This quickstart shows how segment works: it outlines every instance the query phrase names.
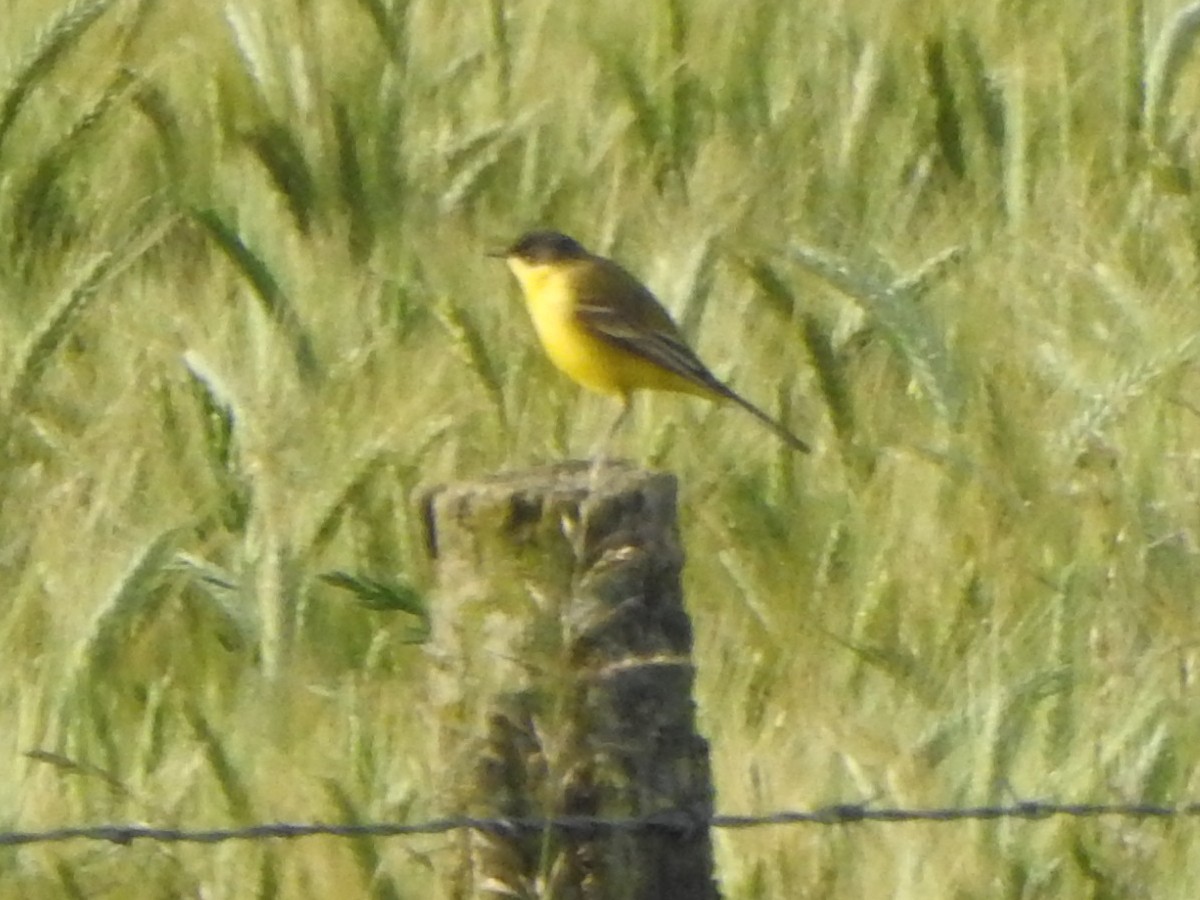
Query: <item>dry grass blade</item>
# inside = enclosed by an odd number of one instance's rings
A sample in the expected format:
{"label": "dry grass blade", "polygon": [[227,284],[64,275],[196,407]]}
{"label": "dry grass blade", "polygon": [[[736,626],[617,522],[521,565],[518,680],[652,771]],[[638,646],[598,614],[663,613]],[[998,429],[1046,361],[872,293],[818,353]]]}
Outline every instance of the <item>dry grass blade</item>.
{"label": "dry grass blade", "polygon": [[406,51],[406,31],[407,10],[411,0],[403,0],[387,4],[380,0],[355,0],[367,14],[384,44],[388,48],[391,59],[403,68]]}
{"label": "dry grass blade", "polygon": [[191,218],[201,226],[250,285],[268,317],[278,328],[289,343],[298,371],[305,382],[311,385],[320,380],[321,371],[311,339],[292,303],[263,259],[251,250],[236,231],[213,210],[192,209]]}
{"label": "dry grass blade", "polygon": [[188,528],[172,528],[163,532],[140,548],[121,577],[96,609],[89,628],[76,647],[71,676],[68,681],[74,693],[89,689],[95,674],[113,670],[121,645],[158,607],[164,596],[162,584]]}
{"label": "dry grass blade", "polygon": [[912,296],[890,292],[872,305],[871,317],[880,323],[891,344],[898,349],[943,420],[955,426],[961,423],[965,401],[964,384],[951,359],[948,349],[930,318],[913,301]]}
{"label": "dry grass blade", "polygon": [[378,477],[386,477],[387,464],[394,454],[391,437],[382,440],[368,445],[354,455],[346,467],[348,474],[340,486],[332,491],[328,501],[315,504],[316,513],[311,518],[312,525],[302,531],[296,542],[306,557],[320,551],[334,536],[348,512],[372,494]]}
{"label": "dry grass blade", "polygon": [[670,81],[669,108],[669,131],[671,154],[671,166],[681,188],[686,191],[688,174],[695,160],[700,145],[703,101],[704,96],[699,81],[692,75],[688,62],[688,37],[691,26],[687,16],[691,5],[680,0],[665,0],[668,55],[666,66]]}
{"label": "dry grass blade", "polygon": [[935,105],[935,133],[942,158],[954,175],[960,179],[966,176],[967,165],[958,102],[948,64],[945,43],[939,39],[932,39],[925,42],[925,67]]}
{"label": "dry grass blade", "polygon": [[1176,736],[1164,722],[1157,722],[1133,769],[1141,775],[1138,796],[1151,803],[1170,803],[1175,796],[1186,792],[1188,787],[1186,775],[1187,768],[1179,762],[1188,755]]}
{"label": "dry grass blade", "polygon": [[884,74],[880,49],[874,41],[869,41],[857,58],[851,86],[851,102],[849,112],[842,125],[839,146],[839,165],[846,176],[856,172],[856,162],[862,159],[862,152],[873,144],[872,115],[879,104],[880,89]]}
{"label": "dry grass blade", "polygon": [[965,76],[970,88],[970,95],[976,112],[979,117],[983,136],[989,149],[998,152],[1005,147],[1007,127],[1003,94],[995,78],[990,72],[976,36],[967,30],[961,30],[957,33],[959,53]]}
{"label": "dry grass blade", "polygon": [[1071,668],[1052,665],[1033,672],[1009,690],[997,717],[995,738],[992,747],[992,769],[989,780],[993,785],[1010,783],[1018,755],[1024,750],[1031,739],[1031,732],[1038,726],[1037,718],[1045,713],[1041,708],[1047,700],[1059,694],[1069,693],[1074,684]]}
{"label": "dry grass blade", "polygon": [[367,188],[365,184],[358,143],[360,135],[352,123],[345,104],[334,101],[332,113],[338,163],[338,178],[341,200],[350,217],[349,232],[349,242],[353,258],[358,262],[363,262],[368,258],[375,242],[375,225]]}
{"label": "dry grass blade", "polygon": [[94,23],[112,6],[115,0],[84,0],[66,6],[41,34],[23,61],[19,63],[0,99],[0,155],[3,151],[7,137],[20,110],[37,85],[54,69],[57,63],[83,36]]}
{"label": "dry grass blade", "polygon": [[233,39],[234,46],[243,64],[243,69],[258,89],[261,97],[270,96],[275,83],[275,67],[264,46],[264,35],[265,29],[262,12],[227,4],[224,10],[224,17]]}
{"label": "dry grass blade", "polygon": [[851,440],[854,430],[854,413],[849,386],[845,377],[845,371],[828,333],[816,316],[805,313],[802,317],[804,342],[818,377],[818,383],[835,430],[843,441]]}
{"label": "dry grass blade", "polygon": [[1068,451],[1076,457],[1090,446],[1093,439],[1100,435],[1134,403],[1145,395],[1160,381],[1194,365],[1200,357],[1200,336],[1193,335],[1188,337],[1174,347],[1125,371],[1102,391],[1095,392],[1080,414],[1069,423],[1063,435],[1063,441]]}
{"label": "dry grass blade", "polygon": [[509,106],[512,82],[512,45],[508,22],[508,5],[502,0],[488,0],[488,15],[493,48],[497,64],[497,79],[500,95],[500,109],[507,110]]}
{"label": "dry grass blade", "polygon": [[329,585],[349,592],[355,595],[363,606],[374,611],[404,612],[419,618],[427,630],[430,625],[428,607],[424,596],[411,582],[393,577],[384,580],[360,574],[338,570],[320,574],[319,578]]}
{"label": "dry grass blade", "polygon": [[75,282],[51,308],[27,338],[22,348],[16,355],[7,384],[0,388],[0,402],[12,415],[28,402],[32,391],[57,351],[71,334],[80,316],[95,297],[102,286],[129,268],[168,234],[176,220],[172,217],[145,224],[119,253],[106,252],[96,256],[81,268]]}
{"label": "dry grass blade", "polygon": [[1169,146],[1168,117],[1172,100],[1180,84],[1180,73],[1200,34],[1200,2],[1195,2],[1179,10],[1161,32],[1151,53],[1145,78],[1146,104],[1144,120],[1149,130],[1149,138],[1154,147],[1165,151]]}
{"label": "dry grass blade", "polygon": [[475,136],[466,144],[454,149],[449,167],[452,176],[449,185],[439,198],[439,207],[442,212],[447,213],[469,207],[482,191],[492,186],[495,180],[487,177],[502,159],[504,153],[528,127],[530,116],[521,116],[502,128],[488,129],[484,134]]}
{"label": "dry grass blade", "polygon": [[252,523],[253,556],[249,571],[253,576],[243,582],[243,602],[256,604],[260,624],[258,649],[263,674],[273,682],[282,673],[293,649],[296,632],[300,587],[296,557],[286,537],[278,532],[278,523],[270,521],[265,511],[260,506],[258,520]]}
{"label": "dry grass blade", "polygon": [[[363,884],[371,886],[364,895],[369,900],[400,900],[404,896],[390,877],[385,874],[385,858],[378,852],[376,840],[364,835],[353,839],[350,847]],[[354,802],[347,791],[335,780],[327,778],[324,782],[325,791],[337,809],[342,823],[361,823],[368,820]]]}
{"label": "dry grass blade", "polygon": [[48,255],[48,248],[61,246],[69,236],[78,239],[83,228],[69,196],[63,186],[71,160],[96,144],[93,137],[118,103],[127,97],[134,79],[131,73],[124,71],[117,73],[113,81],[93,106],[75,122],[65,134],[37,157],[28,176],[22,180],[14,174],[12,190],[12,245],[14,253],[30,253],[30,264],[38,257]]}
{"label": "dry grass blade", "polygon": [[681,330],[690,341],[695,340],[710,299],[714,281],[717,256],[715,236],[710,233],[704,236],[691,251],[687,264],[682,270],[679,285],[683,299],[678,319]]}
{"label": "dry grass blade", "polygon": [[231,391],[209,365],[196,353],[189,351],[184,354],[183,363],[188,376],[189,392],[197,407],[201,424],[205,457],[218,488],[219,506],[216,514],[224,527],[232,532],[239,532],[245,527],[253,500],[253,482],[242,469],[238,449],[238,425],[243,415]]}
{"label": "dry grass blade", "polygon": [[878,271],[876,265],[869,268],[852,264],[849,260],[835,256],[815,247],[793,244],[787,250],[788,257],[809,271],[823,279],[848,296],[855,299],[882,293],[888,289],[892,273]]}
{"label": "dry grass blade", "polygon": [[1122,115],[1124,123],[1125,161],[1127,166],[1136,165],[1141,147],[1146,107],[1146,37],[1144,0],[1123,0],[1124,18],[1122,29],[1121,79],[1123,86],[1121,93]]}
{"label": "dry grass blade", "polygon": [[50,766],[64,774],[98,780],[115,794],[131,796],[133,792],[116,774],[100,766],[49,751],[34,749],[23,754],[33,760]]}
{"label": "dry grass blade", "polygon": [[952,246],[935,254],[924,261],[910,273],[899,277],[892,285],[890,290],[895,293],[904,295],[914,300],[918,300],[922,297],[955,266],[962,262],[966,254],[965,248],[961,246]]}
{"label": "dry grass blade", "polygon": [[666,134],[666,127],[660,110],[650,90],[634,62],[614,48],[610,51],[599,53],[604,68],[612,72],[632,112],[633,128],[645,151],[653,155],[656,147],[660,147]]}
{"label": "dry grass blade", "polygon": [[176,554],[172,569],[186,574],[197,581],[215,589],[226,596],[233,596],[239,589],[239,582],[231,572],[208,561],[187,553],[180,552]]}
{"label": "dry grass blade", "polygon": [[177,183],[183,174],[185,140],[179,116],[166,93],[156,85],[146,82],[140,82],[133,98],[134,106],[148,121],[156,134],[172,184]]}
{"label": "dry grass blade", "polygon": [[2,396],[4,405],[12,415],[26,405],[33,390],[58,350],[70,335],[81,315],[113,270],[116,261],[113,254],[105,253],[94,258],[83,268],[77,282],[50,309],[26,340],[24,346],[18,353],[9,379]]}
{"label": "dry grass blade", "polygon": [[179,552],[175,556],[170,567],[171,571],[183,575],[195,590],[190,596],[199,598],[205,608],[220,624],[221,642],[227,647],[254,647],[259,640],[260,630],[253,610],[245,602],[241,582],[231,572],[207,560],[188,553]]}
{"label": "dry grass blade", "polygon": [[443,193],[437,208],[446,213],[469,209],[475,197],[494,179],[488,179],[487,175],[500,160],[500,146],[494,146],[476,159],[468,166],[461,169]]}
{"label": "dry grass blade", "polygon": [[780,273],[764,256],[736,257],[736,263],[758,289],[758,293],[779,316],[790,320],[796,309],[796,293]]}
{"label": "dry grass blade", "polygon": [[189,383],[198,402],[205,438],[206,448],[215,465],[222,469],[229,467],[235,456],[235,427],[239,417],[231,391],[200,356],[190,351],[183,356],[184,367],[189,377]]}
{"label": "dry grass blade", "polygon": [[949,352],[928,313],[918,300],[960,255],[959,248],[954,248],[935,255],[907,276],[893,276],[883,283],[874,272],[861,271],[845,260],[834,259],[822,251],[793,244],[789,249],[789,256],[810,271],[824,278],[852,298],[899,354],[943,418],[954,425],[961,421],[964,399],[961,381],[950,359]]}
{"label": "dry grass blade", "polygon": [[1029,163],[1028,101],[1025,70],[1019,66],[1014,66],[1010,74],[1006,92],[1007,106],[1007,138],[1004,159],[1004,190],[1005,208],[1011,228],[1020,229],[1025,222],[1031,189],[1031,175]]}
{"label": "dry grass blade", "polygon": [[277,121],[269,121],[246,134],[242,138],[268,174],[276,190],[282,195],[297,228],[303,235],[309,235],[318,201],[316,179],[305,157],[303,149],[295,133]]}
{"label": "dry grass blade", "polygon": [[471,165],[473,160],[488,153],[510,135],[511,127],[504,124],[491,123],[480,127],[462,135],[455,135],[453,139],[440,148],[437,155],[443,161],[447,171],[452,174]]}
{"label": "dry grass blade", "polygon": [[240,822],[251,822],[255,820],[255,811],[250,791],[237,764],[218,732],[199,709],[189,703],[184,711],[194,736],[198,741],[205,760],[217,781],[233,819]]}
{"label": "dry grass blade", "polygon": [[435,312],[438,319],[450,335],[455,350],[483,385],[498,415],[502,428],[507,429],[507,419],[503,399],[502,381],[499,373],[500,369],[490,350],[489,345],[478,325],[471,319],[464,308],[446,297],[437,306]]}

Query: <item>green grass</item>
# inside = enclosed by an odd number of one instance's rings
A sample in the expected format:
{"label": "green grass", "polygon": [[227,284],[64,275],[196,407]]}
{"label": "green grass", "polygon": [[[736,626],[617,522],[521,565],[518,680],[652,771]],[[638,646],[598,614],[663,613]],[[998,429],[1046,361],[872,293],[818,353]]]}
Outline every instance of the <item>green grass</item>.
{"label": "green grass", "polygon": [[[818,446],[811,459],[791,456],[737,411],[666,395],[642,400],[619,452],[679,473],[702,729],[711,737],[719,811],[747,813],[858,802],[920,807],[1038,800],[1184,802],[1200,797],[1199,628],[1194,599],[1200,579],[1200,342],[1196,12],[1155,1],[980,4],[625,2],[604,5],[344,0],[296,5],[24,0],[0,28],[0,756],[0,829],[118,821],[201,827],[271,820],[361,821],[440,814],[422,615],[438,616],[414,498],[423,486],[586,453],[608,425],[611,406],[564,383],[541,357],[507,272],[483,254],[531,225],[555,226],[620,259],[655,288],[715,370]],[[764,829],[717,834],[719,874],[728,897],[1194,897],[1200,880],[1194,823],[1058,821]],[[125,897],[135,877],[144,896],[426,896],[451,844],[433,839],[168,847],[34,846],[0,853],[0,897]]]}

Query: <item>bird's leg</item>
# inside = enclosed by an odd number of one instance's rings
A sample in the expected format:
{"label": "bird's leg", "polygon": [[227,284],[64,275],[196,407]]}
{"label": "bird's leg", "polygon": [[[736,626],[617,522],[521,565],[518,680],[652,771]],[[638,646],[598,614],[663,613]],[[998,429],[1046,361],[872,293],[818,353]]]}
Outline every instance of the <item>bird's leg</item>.
{"label": "bird's leg", "polygon": [[627,393],[621,396],[622,408],[614,420],[605,438],[604,443],[606,445],[611,443],[627,418],[628,418],[632,408],[632,395]]}
{"label": "bird's leg", "polygon": [[598,484],[599,472],[608,459],[608,450],[621,426],[629,416],[632,406],[632,395],[627,393],[621,396],[622,407],[606,434],[595,447],[592,454],[592,463],[590,469],[589,480],[592,490],[595,490]]}

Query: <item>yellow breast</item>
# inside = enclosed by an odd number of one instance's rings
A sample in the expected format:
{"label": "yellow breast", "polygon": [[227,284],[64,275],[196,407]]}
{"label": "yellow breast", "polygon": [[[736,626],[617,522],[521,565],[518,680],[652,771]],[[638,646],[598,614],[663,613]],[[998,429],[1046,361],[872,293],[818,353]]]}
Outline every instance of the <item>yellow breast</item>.
{"label": "yellow breast", "polygon": [[554,265],[532,265],[518,259],[509,259],[509,265],[520,285],[539,340],[553,364],[565,374],[584,387],[603,393],[624,396],[629,390],[624,374],[629,365],[627,354],[592,334],[580,325],[575,315],[577,300],[575,284],[577,262],[558,263]]}

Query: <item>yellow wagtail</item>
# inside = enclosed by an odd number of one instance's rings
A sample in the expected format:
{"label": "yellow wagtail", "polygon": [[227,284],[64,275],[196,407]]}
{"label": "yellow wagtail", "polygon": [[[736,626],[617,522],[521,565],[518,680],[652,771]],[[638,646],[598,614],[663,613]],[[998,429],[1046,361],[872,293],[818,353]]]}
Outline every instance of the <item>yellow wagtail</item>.
{"label": "yellow wagtail", "polygon": [[634,390],[651,389],[682,392],[717,400],[732,400],[772,429],[790,448],[809,453],[809,446],[772,417],[745,399],[713,375],[684,341],[677,326],[655,296],[631,274],[611,259],[592,254],[573,238],[554,231],[535,231],[525,234],[505,250],[491,255],[505,260],[518,281],[541,344],[554,365],[579,384],[594,391],[619,397],[623,409],[612,427],[613,433],[628,413]]}

